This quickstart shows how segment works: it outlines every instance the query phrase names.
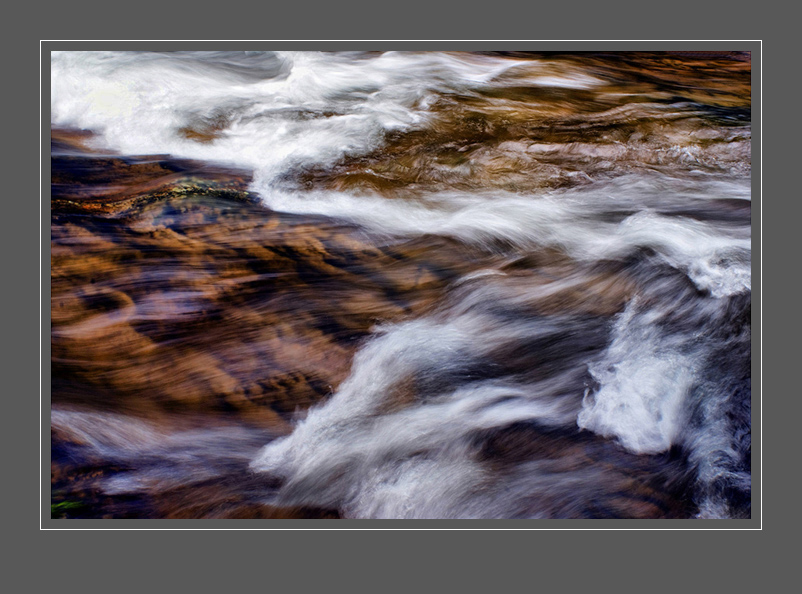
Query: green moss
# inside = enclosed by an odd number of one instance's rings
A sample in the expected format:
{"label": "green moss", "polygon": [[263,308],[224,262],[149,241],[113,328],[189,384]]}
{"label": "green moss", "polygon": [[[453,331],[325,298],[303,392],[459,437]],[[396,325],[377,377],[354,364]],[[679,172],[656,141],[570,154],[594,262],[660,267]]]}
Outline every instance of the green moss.
{"label": "green moss", "polygon": [[51,504],[51,518],[56,519],[61,519],[68,518],[70,513],[75,513],[84,508],[84,504],[72,501],[64,501],[56,504]]}

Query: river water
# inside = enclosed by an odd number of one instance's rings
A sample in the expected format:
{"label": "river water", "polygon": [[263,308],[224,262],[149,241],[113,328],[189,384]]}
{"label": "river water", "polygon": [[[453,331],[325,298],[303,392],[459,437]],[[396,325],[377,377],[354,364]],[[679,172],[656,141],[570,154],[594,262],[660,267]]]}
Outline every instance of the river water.
{"label": "river water", "polygon": [[51,251],[53,517],[269,518],[743,518],[751,515],[751,62],[741,53],[176,52],[52,52],[51,63],[52,186]]}

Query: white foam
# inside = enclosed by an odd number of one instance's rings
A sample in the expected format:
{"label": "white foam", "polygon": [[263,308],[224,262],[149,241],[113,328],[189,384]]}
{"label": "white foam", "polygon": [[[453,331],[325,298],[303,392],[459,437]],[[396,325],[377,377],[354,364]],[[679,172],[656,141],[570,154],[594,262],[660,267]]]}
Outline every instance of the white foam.
{"label": "white foam", "polygon": [[[232,80],[229,71],[214,70],[168,55],[121,52],[53,52],[51,59],[51,120],[55,125],[87,128],[103,135],[99,143],[129,153],[168,153],[181,156],[230,162],[254,169],[263,180],[270,180],[294,164],[329,163],[346,154],[365,152],[379,145],[385,132],[412,127],[426,120],[428,104],[436,92],[463,90],[473,85],[482,85],[514,64],[507,60],[436,53],[386,53],[374,58],[357,60],[350,56],[312,52],[281,52],[265,58],[284,62],[277,75],[260,80]],[[219,116],[228,120],[219,138],[206,145],[181,137],[179,130],[201,118]]]}
{"label": "white foam", "polygon": [[[648,205],[698,199],[695,195],[664,195],[661,189],[643,185],[627,190],[619,179],[612,187],[581,188],[540,196],[523,196],[507,193],[462,194],[450,192],[432,194],[416,201],[388,199],[377,196],[356,196],[340,192],[321,192],[299,195],[273,190],[265,194],[265,201],[270,208],[299,213],[322,213],[355,221],[377,232],[396,235],[438,234],[490,249],[506,245],[525,250],[548,247],[560,249],[573,258],[584,261],[625,258],[643,248],[653,249],[667,263],[687,273],[700,289],[709,290],[713,296],[721,297],[751,290],[751,241],[749,227],[722,228],[712,223],[660,214]],[[615,213],[637,211],[628,216]],[[726,182],[723,187],[729,191],[731,184]],[[621,220],[611,220],[610,214]],[[642,181],[637,175],[633,181]]]}
{"label": "white foam", "polygon": [[655,327],[655,315],[648,312],[636,314],[638,301],[634,301],[620,316],[615,326],[611,345],[600,361],[589,365],[590,372],[602,387],[591,395],[587,395],[577,419],[578,426],[604,436],[617,438],[627,449],[637,453],[656,453],[667,450],[674,442],[683,425],[683,404],[695,379],[695,357],[690,353],[684,353]]}
{"label": "white foam", "polygon": [[437,315],[384,328],[355,357],[350,376],[327,402],[311,410],[290,435],[267,445],[250,465],[254,470],[282,477],[287,481],[282,490],[281,504],[334,506],[350,517],[466,517],[505,513],[495,505],[476,506],[475,490],[488,478],[487,471],[476,460],[469,438],[476,430],[505,426],[517,421],[535,419],[547,425],[571,426],[575,419],[577,400],[561,393],[558,379],[525,386],[506,383],[502,380],[473,381],[445,391],[417,393],[415,401],[396,407],[405,381],[415,377],[448,377],[463,365],[517,339],[555,330],[543,322],[503,324],[468,304]]}

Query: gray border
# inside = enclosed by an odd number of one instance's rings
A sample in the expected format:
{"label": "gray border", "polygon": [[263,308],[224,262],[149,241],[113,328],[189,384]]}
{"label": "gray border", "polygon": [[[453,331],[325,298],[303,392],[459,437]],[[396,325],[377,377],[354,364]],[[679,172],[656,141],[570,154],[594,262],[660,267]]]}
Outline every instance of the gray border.
{"label": "gray border", "polygon": [[416,530],[420,529],[493,530],[505,529],[550,530],[600,529],[604,530],[655,529],[705,530],[710,529],[762,529],[761,418],[761,334],[760,317],[753,321],[752,357],[753,381],[752,435],[755,448],[753,452],[753,517],[748,520],[408,520],[103,520],[51,520],[49,511],[50,487],[47,469],[50,453],[49,431],[50,369],[49,310],[45,311],[50,295],[49,261],[44,259],[49,252],[49,204],[50,196],[49,133],[50,119],[47,99],[50,95],[49,52],[53,50],[129,50],[152,51],[228,49],[235,50],[426,50],[575,51],[654,51],[667,50],[700,51],[723,50],[752,52],[752,110],[753,144],[752,201],[758,206],[753,211],[753,267],[757,281],[753,283],[753,301],[759,312],[761,301],[760,229],[761,225],[761,72],[762,42],[756,41],[506,41],[41,41],[41,182],[42,265],[41,306],[42,325],[41,342],[41,484],[40,529],[72,530],[79,529],[201,529],[205,530],[258,529],[387,529]]}

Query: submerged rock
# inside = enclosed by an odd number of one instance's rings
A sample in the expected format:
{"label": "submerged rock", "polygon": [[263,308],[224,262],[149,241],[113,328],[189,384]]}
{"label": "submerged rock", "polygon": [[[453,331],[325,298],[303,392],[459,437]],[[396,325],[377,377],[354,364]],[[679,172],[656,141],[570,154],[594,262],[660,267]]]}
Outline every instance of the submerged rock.
{"label": "submerged rock", "polygon": [[[65,155],[63,151],[51,156],[51,208],[55,211],[64,212],[119,213],[140,205],[170,197],[189,195],[210,195],[245,201],[256,200],[248,188],[251,178],[250,172],[221,165],[186,159],[179,159],[164,155],[130,156],[120,156],[103,154],[75,154],[74,150]],[[77,135],[61,135],[71,141],[70,147],[83,151],[89,150],[71,140]],[[58,147],[66,146],[62,139]]]}

